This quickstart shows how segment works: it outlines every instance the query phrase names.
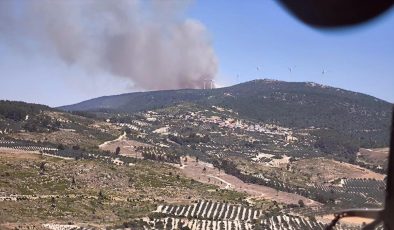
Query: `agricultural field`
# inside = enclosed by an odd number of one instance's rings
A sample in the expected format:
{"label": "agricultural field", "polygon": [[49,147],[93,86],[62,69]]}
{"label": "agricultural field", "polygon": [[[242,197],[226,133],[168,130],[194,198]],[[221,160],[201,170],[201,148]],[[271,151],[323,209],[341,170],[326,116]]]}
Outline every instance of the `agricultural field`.
{"label": "agricultural field", "polygon": [[138,161],[131,165],[125,165],[121,166],[95,160],[75,159],[66,160],[43,155],[38,152],[2,148],[0,152],[0,200],[1,204],[0,213],[0,224],[16,222],[22,223],[37,222],[66,222],[71,219],[76,223],[81,222],[87,222],[98,225],[117,223],[122,223],[130,219],[145,216],[156,209],[158,205],[168,202],[184,202],[185,204],[208,197],[215,200],[239,203],[245,196],[244,194],[225,190],[218,190],[214,185],[207,185],[186,178],[174,167],[164,164],[156,167],[157,163],[146,161]]}
{"label": "agricultural field", "polygon": [[[208,164],[200,161],[198,163],[194,158],[187,157],[182,159],[182,165],[180,168],[184,175],[204,183],[214,184],[224,189],[228,189],[240,192],[244,192],[248,194],[253,197],[270,199],[279,203],[290,204],[298,204],[299,200],[303,200],[306,205],[319,205],[319,203],[305,197],[295,194],[279,191],[271,187],[256,184],[245,182],[238,178],[223,171],[219,170],[219,168],[215,168],[212,164]],[[187,161],[185,162],[185,158]]]}
{"label": "agricultural field", "polygon": [[[22,119],[14,129],[0,135],[0,229],[28,229],[30,225],[37,229],[53,230],[74,229],[225,229],[322,229],[332,220],[332,213],[344,209],[360,207],[371,208],[382,208],[384,199],[385,177],[377,168],[384,157],[384,149],[369,150],[361,148],[357,155],[326,154],[322,149],[320,137],[315,133],[323,131],[317,128],[286,127],[275,122],[264,122],[242,117],[233,110],[218,106],[203,106],[187,102],[158,109],[132,113],[107,114],[99,118],[86,114],[72,114],[53,110],[37,112],[35,116],[43,117],[49,121],[41,123],[35,132],[24,130],[30,119]],[[357,229],[358,222],[344,222],[336,229]]]}

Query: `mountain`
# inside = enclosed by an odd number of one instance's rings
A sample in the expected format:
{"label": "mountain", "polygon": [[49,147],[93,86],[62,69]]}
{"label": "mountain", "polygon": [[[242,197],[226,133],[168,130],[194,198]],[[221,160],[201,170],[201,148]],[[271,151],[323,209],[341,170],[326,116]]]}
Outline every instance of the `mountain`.
{"label": "mountain", "polygon": [[63,106],[58,109],[69,111],[99,111],[131,113],[141,111],[152,110],[186,102],[208,107],[213,105],[231,109],[239,114],[240,118],[250,119],[263,122],[277,123],[286,127],[305,128],[320,128],[321,135],[332,140],[333,136],[346,139],[350,138],[365,147],[383,146],[388,144],[389,131],[392,108],[392,104],[371,96],[350,91],[309,82],[288,82],[265,79],[251,81],[228,87],[209,90],[195,89],[187,89],[131,93],[113,96],[106,96],[86,101],[73,105]]}

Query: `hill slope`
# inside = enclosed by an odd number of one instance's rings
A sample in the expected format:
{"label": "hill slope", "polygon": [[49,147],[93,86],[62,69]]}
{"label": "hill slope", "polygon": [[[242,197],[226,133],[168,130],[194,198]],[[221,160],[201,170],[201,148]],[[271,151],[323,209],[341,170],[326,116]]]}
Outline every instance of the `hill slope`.
{"label": "hill slope", "polygon": [[392,104],[368,95],[308,82],[288,82],[269,80],[256,80],[228,87],[209,90],[195,90],[189,89],[132,93],[113,96],[102,97],[72,105],[59,107],[63,110],[74,111],[100,111],[125,112],[129,113],[160,108],[185,102],[190,102],[204,106],[210,106],[215,105],[231,109],[238,113],[240,117],[266,122],[277,123],[283,126],[301,128],[323,128],[321,136],[330,139],[349,136],[363,146],[374,147],[387,145],[388,141]]}
{"label": "hill slope", "polygon": [[21,102],[9,101],[4,101],[0,100],[0,139],[5,138],[19,139],[37,142],[50,142],[54,144],[94,146],[104,141],[116,138],[121,132],[118,128],[99,119],[91,118],[89,113],[76,112],[73,114],[60,111],[44,105]]}

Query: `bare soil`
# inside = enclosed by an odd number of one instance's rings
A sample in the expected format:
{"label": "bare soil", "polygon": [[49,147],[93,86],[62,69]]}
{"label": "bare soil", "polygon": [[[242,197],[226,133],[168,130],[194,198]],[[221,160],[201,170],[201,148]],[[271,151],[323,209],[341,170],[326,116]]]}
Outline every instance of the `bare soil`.
{"label": "bare soil", "polygon": [[141,153],[137,152],[136,149],[137,147],[141,146],[145,147],[149,147],[150,145],[140,142],[128,139],[125,134],[122,135],[115,140],[104,142],[103,144],[99,145],[99,148],[106,151],[115,152],[116,148],[120,146],[120,155],[131,157],[140,158],[142,158]]}
{"label": "bare soil", "polygon": [[[344,217],[346,218],[342,218],[339,222],[347,225],[352,225],[359,226],[361,227],[364,223],[367,224],[371,223],[373,220],[373,219],[358,217]],[[325,215],[321,217],[316,218],[324,223],[329,223],[336,217],[332,214],[328,215]]]}
{"label": "bare soil", "polygon": [[[234,190],[240,192],[245,192],[249,195],[255,198],[267,199],[282,203],[289,204],[298,204],[298,200],[303,200],[306,206],[315,206],[320,205],[320,203],[296,194],[289,193],[278,191],[272,188],[255,184],[246,183],[242,181],[236,177],[225,173],[221,171],[204,162],[200,161],[199,160],[198,164],[194,158],[187,157],[187,163],[182,158],[182,167],[177,166],[182,170],[184,175],[195,180],[205,183],[213,184],[218,186],[223,189],[229,189]],[[202,170],[205,168],[205,172]]]}
{"label": "bare soil", "polygon": [[[0,147],[0,157],[4,159],[6,158],[21,159],[31,159],[29,160],[39,159],[39,152],[33,152],[22,150],[7,148]],[[35,154],[32,153],[37,153]]]}
{"label": "bare soil", "polygon": [[341,178],[367,178],[374,179],[383,180],[385,175],[374,172],[368,169],[363,168],[359,166],[343,162],[336,161],[331,159],[319,158],[313,158],[309,159],[305,159],[297,161],[292,164],[292,170],[297,173],[301,173],[308,174],[312,182],[322,183],[330,181]]}
{"label": "bare soil", "polygon": [[377,165],[383,165],[388,159],[389,148],[385,148],[369,149],[360,148],[358,155],[359,158],[364,160],[368,163],[371,163]]}
{"label": "bare soil", "polygon": [[65,145],[73,146],[78,145],[86,145],[91,146],[98,145],[100,142],[94,138],[90,138],[79,133],[75,132],[71,132],[63,130],[59,130],[61,131],[57,131],[49,133],[32,133],[28,132],[24,133],[16,133],[10,134],[11,137],[17,139],[23,140],[36,141],[56,143],[61,143]]}

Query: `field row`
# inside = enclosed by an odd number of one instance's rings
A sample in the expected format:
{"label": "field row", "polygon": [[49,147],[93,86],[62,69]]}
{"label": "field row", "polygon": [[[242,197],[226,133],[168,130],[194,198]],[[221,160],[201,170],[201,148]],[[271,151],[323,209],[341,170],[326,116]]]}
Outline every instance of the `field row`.
{"label": "field row", "polygon": [[252,230],[253,228],[252,224],[244,222],[245,221],[235,220],[218,221],[212,220],[186,219],[167,217],[169,218],[162,218],[153,220],[149,222],[149,227],[144,225],[144,229],[159,229],[176,230],[188,227],[188,229],[195,230],[204,230],[208,229],[213,230]]}
{"label": "field row", "polygon": [[1,143],[0,141],[0,147],[13,149],[17,150],[32,151],[50,152],[56,152],[59,150],[56,148],[45,147],[39,146],[32,146],[26,145],[28,146],[19,145],[15,145],[15,143]]}
{"label": "field row", "polygon": [[190,218],[202,219],[217,220],[241,220],[245,221],[250,222],[259,218],[262,214],[260,210],[252,208],[239,205],[235,205],[223,203],[208,201],[204,201],[204,200],[192,205],[181,205],[177,206],[171,205],[164,205],[157,208],[156,212],[166,214],[172,216]]}
{"label": "field row", "polygon": [[[206,220],[170,217],[160,218],[139,222],[141,228],[147,230],[154,229],[177,230],[181,229],[200,230],[250,230],[254,229],[259,230],[267,229],[274,230],[323,230],[327,225],[318,221],[298,216],[286,215],[281,215],[266,217],[259,221],[255,221],[252,223],[240,220]],[[358,229],[356,228],[345,225],[337,224],[335,229],[341,230],[348,229],[346,230]]]}

